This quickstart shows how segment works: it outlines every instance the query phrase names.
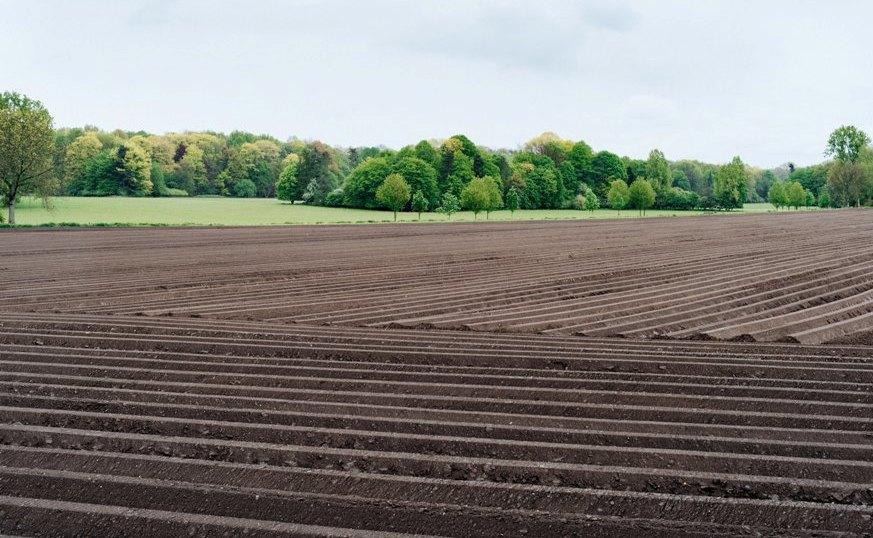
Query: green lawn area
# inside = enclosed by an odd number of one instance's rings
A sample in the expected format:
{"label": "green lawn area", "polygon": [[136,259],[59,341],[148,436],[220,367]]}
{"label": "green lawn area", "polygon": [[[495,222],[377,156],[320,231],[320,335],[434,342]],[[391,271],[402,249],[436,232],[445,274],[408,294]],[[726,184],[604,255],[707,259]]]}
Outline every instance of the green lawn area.
{"label": "green lawn area", "polygon": [[[274,199],[247,199],[208,197],[180,198],[137,198],[115,197],[97,198],[75,197],[58,197],[51,200],[52,207],[46,210],[38,199],[23,199],[16,209],[17,225],[40,225],[69,223],[81,225],[108,224],[147,225],[222,225],[227,226],[248,225],[317,224],[391,222],[393,217],[390,211],[319,207],[282,203]],[[519,210],[513,215],[508,211],[492,212],[489,220],[537,220],[618,218],[618,214],[612,210],[602,209],[592,213],[575,210]],[[649,210],[645,217],[685,216],[702,214],[697,211]],[[731,212],[735,214],[772,211],[770,204],[747,204],[743,210]],[[445,222],[446,216],[436,213],[425,213],[420,220],[431,222]],[[474,217],[469,211],[452,215],[451,221],[471,221]],[[403,221],[417,221],[417,215],[413,213],[400,213],[397,219]],[[620,213],[620,218],[638,218],[637,211],[625,210]],[[485,214],[479,214],[479,220],[485,220]]]}

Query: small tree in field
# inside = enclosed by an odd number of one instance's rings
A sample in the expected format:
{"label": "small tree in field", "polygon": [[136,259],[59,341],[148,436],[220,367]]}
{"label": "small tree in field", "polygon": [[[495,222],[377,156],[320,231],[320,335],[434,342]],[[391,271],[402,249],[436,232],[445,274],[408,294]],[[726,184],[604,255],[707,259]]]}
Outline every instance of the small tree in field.
{"label": "small tree in field", "polygon": [[426,198],[421,190],[417,190],[412,199],[411,206],[412,210],[418,214],[418,220],[420,221],[421,217],[421,213],[427,211],[428,207],[428,203]]}
{"label": "small tree in field", "polygon": [[397,212],[403,209],[410,198],[410,187],[400,174],[389,174],[376,191],[376,200],[385,207],[391,209],[394,213],[394,220],[396,223],[397,217]]}
{"label": "small tree in field", "polygon": [[520,200],[519,195],[517,189],[513,186],[508,190],[506,194],[505,201],[506,208],[510,210],[510,211],[513,216],[515,210],[519,209],[520,204]]}
{"label": "small tree in field", "polygon": [[42,103],[16,93],[0,93],[0,195],[8,210],[8,220],[10,225],[15,225],[15,203],[22,195],[39,195],[47,204],[49,195],[55,191],[55,183],[52,173],[53,132],[52,118]]}
{"label": "small tree in field", "polygon": [[639,210],[640,215],[644,215],[646,209],[650,208],[653,204],[655,199],[655,192],[651,185],[647,180],[641,178],[634,181],[628,189],[629,199],[629,205]]}
{"label": "small tree in field", "polygon": [[785,189],[785,183],[781,181],[772,183],[768,191],[768,202],[772,204],[778,211],[781,207],[787,205],[787,201]]}
{"label": "small tree in field", "polygon": [[818,201],[818,206],[821,208],[828,208],[831,203],[830,196],[827,188],[826,187],[821,190]]}
{"label": "small tree in field", "polygon": [[620,216],[620,210],[627,206],[629,199],[629,189],[627,183],[622,180],[618,179],[611,182],[609,190],[607,194],[607,202],[609,207],[617,211]]}
{"label": "small tree in field", "polygon": [[599,209],[600,205],[599,199],[593,191],[589,190],[589,192],[585,196],[584,203],[583,205],[585,210],[589,211],[589,212],[592,217],[595,210]]}
{"label": "small tree in field", "polygon": [[502,204],[502,198],[500,194],[499,188],[494,180],[488,176],[483,178],[476,178],[469,182],[467,186],[461,191],[461,204],[464,208],[473,212],[475,219],[481,211],[486,211],[486,219],[491,211],[499,208]]}
{"label": "small tree in field", "polygon": [[460,203],[457,197],[451,193],[447,193],[443,196],[441,205],[438,209],[439,212],[443,213],[447,216],[447,220],[450,220],[452,215],[460,210]]}
{"label": "small tree in field", "polygon": [[802,206],[806,205],[807,195],[806,191],[800,183],[795,181],[788,183],[786,190],[786,196],[788,201],[788,205],[794,207],[796,211]]}

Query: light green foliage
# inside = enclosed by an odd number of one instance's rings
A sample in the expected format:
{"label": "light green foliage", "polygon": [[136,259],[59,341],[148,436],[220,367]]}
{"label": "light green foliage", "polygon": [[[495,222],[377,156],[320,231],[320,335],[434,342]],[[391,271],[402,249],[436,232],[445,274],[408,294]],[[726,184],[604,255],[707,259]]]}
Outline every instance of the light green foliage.
{"label": "light green foliage", "polygon": [[782,181],[776,181],[770,185],[767,195],[768,202],[774,206],[777,210],[788,205],[788,201],[786,191],[786,184]]}
{"label": "light green foliage", "polygon": [[827,188],[823,188],[821,192],[818,199],[818,206],[821,208],[825,208],[830,207],[831,203],[829,192]]}
{"label": "light green foliage", "polygon": [[505,199],[506,207],[512,213],[519,209],[520,205],[519,193],[515,186],[511,186],[507,191]]}
{"label": "light green foliage", "polygon": [[394,220],[396,221],[398,211],[402,210],[410,198],[410,189],[409,185],[400,174],[393,173],[388,175],[384,181],[376,191],[376,199],[382,206],[392,210],[394,213]]}
{"label": "light green foliage", "polygon": [[[16,211],[19,223],[23,225],[37,225],[49,223],[76,223],[82,225],[101,223],[121,223],[141,225],[220,225],[226,226],[390,222],[394,219],[390,211],[337,207],[282,204],[274,198],[196,197],[64,197],[53,197],[50,209],[43,207],[39,198],[23,197]],[[491,221],[572,220],[589,217],[588,213],[573,209],[559,210],[530,210],[520,209],[512,215],[509,210],[492,212]],[[645,217],[679,217],[701,215],[702,211],[676,211],[650,209]],[[743,210],[732,213],[740,218],[747,213],[764,213],[773,208],[768,204],[746,204]],[[474,213],[462,211],[457,204],[450,220],[474,222]],[[422,213],[421,222],[446,222],[445,212],[439,211],[443,214]],[[608,209],[601,209],[594,212],[595,219],[615,219],[616,212]],[[417,222],[416,213],[398,213],[398,221]],[[621,212],[621,218],[638,218],[637,212]]]}
{"label": "light green foliage", "polygon": [[474,216],[483,211],[486,211],[486,219],[490,212],[499,208],[502,204],[502,199],[499,188],[493,177],[485,177],[472,180],[462,191],[460,200],[463,208],[473,212]]}
{"label": "light green foliage", "polygon": [[629,188],[626,182],[619,179],[615,179],[610,183],[610,187],[607,196],[607,203],[610,208],[620,212],[620,210],[625,208],[629,202]]}
{"label": "light green foliage", "polygon": [[171,187],[184,190],[189,193],[207,192],[208,181],[206,167],[204,160],[204,152],[198,146],[192,145],[188,145],[186,149],[184,156],[177,164],[176,169],[172,175],[169,184]]}
{"label": "light green foliage", "polygon": [[461,210],[459,199],[452,193],[445,193],[443,196],[441,205],[438,209],[438,211],[446,215],[449,220],[453,214]]}
{"label": "light green foliage", "polygon": [[99,154],[102,149],[102,144],[94,132],[86,132],[67,146],[65,160],[65,179],[67,191],[73,194],[79,194],[87,188],[87,184],[85,181],[85,172],[88,162]]}
{"label": "light green foliage", "polygon": [[553,132],[545,132],[530,140],[524,146],[524,150],[529,152],[534,153],[548,157],[553,161],[555,165],[561,165],[569,156],[574,145],[572,141],[563,139]]}
{"label": "light green foliage", "polygon": [[420,220],[422,212],[426,212],[429,206],[427,199],[421,190],[417,190],[413,196],[411,203],[411,209],[418,214],[418,219]]}
{"label": "light green foliage", "polygon": [[441,147],[442,163],[442,172],[440,176],[441,181],[439,187],[441,192],[449,192],[457,196],[466,185],[475,178],[473,166],[473,159],[464,152],[462,142],[456,138],[453,137],[446,140]]}
{"label": "light green foliage", "polygon": [[584,197],[584,201],[583,206],[585,210],[589,211],[592,215],[595,210],[599,209],[600,205],[599,199],[594,192],[589,190],[589,191]]}
{"label": "light green foliage", "polygon": [[649,154],[645,167],[645,176],[657,193],[662,191],[672,186],[672,173],[663,152],[657,149],[653,149]]}
{"label": "light green foliage", "polygon": [[283,159],[282,168],[276,187],[277,199],[285,201],[294,201],[295,196],[298,191],[297,171],[300,163],[300,156],[294,153],[290,153]]}
{"label": "light green foliage", "polygon": [[807,192],[799,182],[791,182],[787,184],[785,191],[789,207],[792,206],[796,209],[806,205],[807,197]]}
{"label": "light green foliage", "polygon": [[650,183],[646,179],[639,178],[632,183],[628,189],[628,203],[630,207],[638,209],[641,216],[654,204],[655,198],[655,193]]}
{"label": "light green foliage", "polygon": [[122,194],[136,196],[143,196],[148,195],[152,192],[151,165],[149,155],[139,146],[125,142],[117,149],[115,172],[118,179],[118,189],[117,194]]}
{"label": "light green foliage", "polygon": [[24,195],[40,195],[45,201],[55,188],[52,161],[54,139],[51,116],[41,103],[19,94],[7,92],[0,94],[0,194],[8,210],[8,222],[15,225],[15,203],[17,198]]}
{"label": "light green foliage", "polygon": [[828,140],[825,154],[834,156],[841,163],[856,163],[862,149],[870,143],[870,138],[865,132],[851,125],[843,125],[832,132]]}
{"label": "light green foliage", "polygon": [[713,182],[713,194],[719,206],[724,209],[728,209],[741,208],[746,199],[748,184],[748,179],[745,166],[740,158],[736,155],[730,163],[720,166],[716,172]]}

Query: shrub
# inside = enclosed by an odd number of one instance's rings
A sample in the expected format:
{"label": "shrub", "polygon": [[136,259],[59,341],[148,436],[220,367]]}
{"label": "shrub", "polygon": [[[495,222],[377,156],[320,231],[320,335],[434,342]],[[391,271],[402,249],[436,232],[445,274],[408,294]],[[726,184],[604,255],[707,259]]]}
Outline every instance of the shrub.
{"label": "shrub", "polygon": [[233,194],[233,196],[241,198],[248,198],[255,197],[257,189],[253,181],[247,178],[242,178],[233,185],[231,190]]}
{"label": "shrub", "polygon": [[341,207],[344,205],[345,197],[344,191],[342,188],[338,188],[331,191],[325,198],[325,205],[329,207]]}

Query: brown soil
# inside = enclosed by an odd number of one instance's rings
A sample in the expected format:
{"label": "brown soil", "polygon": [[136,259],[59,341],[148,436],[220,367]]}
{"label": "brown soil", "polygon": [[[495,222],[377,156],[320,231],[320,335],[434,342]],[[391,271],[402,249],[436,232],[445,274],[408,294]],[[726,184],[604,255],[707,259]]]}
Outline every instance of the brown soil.
{"label": "brown soil", "polygon": [[0,533],[19,535],[112,535],[388,536],[413,534],[453,536],[812,535],[873,533],[873,248],[868,246],[873,221],[864,210],[800,214],[615,222],[522,223],[253,229],[33,230],[0,232],[0,494]]}

